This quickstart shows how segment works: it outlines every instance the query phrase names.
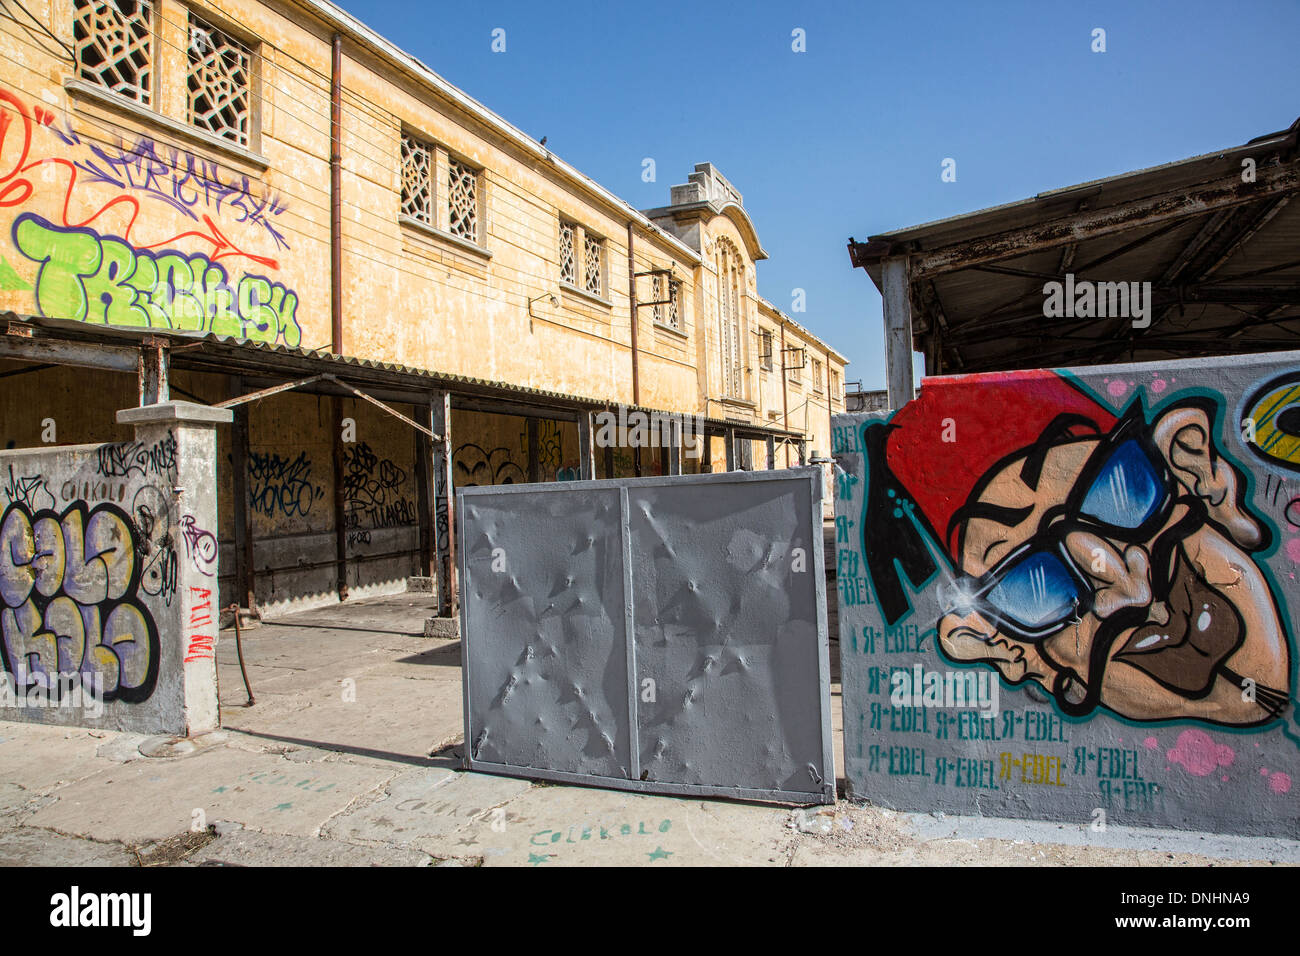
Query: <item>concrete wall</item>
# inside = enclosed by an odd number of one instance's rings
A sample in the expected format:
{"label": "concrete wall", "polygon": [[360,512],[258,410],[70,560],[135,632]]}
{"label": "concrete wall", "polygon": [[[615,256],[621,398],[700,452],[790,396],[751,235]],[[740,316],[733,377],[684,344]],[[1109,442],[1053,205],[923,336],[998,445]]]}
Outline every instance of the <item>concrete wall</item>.
{"label": "concrete wall", "polygon": [[1300,602],[1300,352],[1270,356],[927,379],[918,398],[889,418],[848,414],[835,417],[837,563],[847,777],[854,795],[894,808],[1058,820],[1077,825],[1157,825],[1220,832],[1300,836],[1294,784],[1300,771],[1300,728],[1295,717],[1297,608]]}
{"label": "concrete wall", "polygon": [[148,733],[196,733],[218,727],[215,652],[218,617],[214,426],[230,413],[177,403],[121,412],[118,421],[135,425],[135,437],[124,443],[0,451],[3,509],[0,526],[0,718],[35,722],[62,723]]}

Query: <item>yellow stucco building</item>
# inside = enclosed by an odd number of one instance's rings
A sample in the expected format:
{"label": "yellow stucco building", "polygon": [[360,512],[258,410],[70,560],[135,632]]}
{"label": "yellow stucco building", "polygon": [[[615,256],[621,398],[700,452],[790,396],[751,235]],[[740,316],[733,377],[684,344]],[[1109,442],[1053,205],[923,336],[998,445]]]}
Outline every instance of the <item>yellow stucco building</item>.
{"label": "yellow stucco building", "polygon": [[[8,447],[130,438],[112,421],[116,409],[167,399],[238,404],[235,426],[219,436],[221,600],[282,610],[393,587],[413,575],[444,570],[450,553],[447,485],[788,466],[829,451],[830,414],[843,410],[844,357],[757,294],[755,265],[766,256],[739,192],[710,163],[699,164],[658,209],[633,208],[339,8],[320,0],[29,0],[26,15],[0,21],[0,440]],[[601,441],[597,416],[619,409],[687,415],[706,440],[701,456]]]}

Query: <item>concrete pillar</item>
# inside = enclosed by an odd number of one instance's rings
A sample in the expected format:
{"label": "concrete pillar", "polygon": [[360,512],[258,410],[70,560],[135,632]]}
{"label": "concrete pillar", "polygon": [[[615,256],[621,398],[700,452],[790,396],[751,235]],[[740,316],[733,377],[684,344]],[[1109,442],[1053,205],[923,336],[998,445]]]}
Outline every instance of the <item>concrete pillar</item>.
{"label": "concrete pillar", "polygon": [[219,624],[217,529],[217,457],[216,426],[233,421],[232,411],[186,402],[167,402],[117,411],[117,423],[135,426],[136,440],[151,448],[160,444],[174,450],[174,474],[167,474],[172,488],[161,489],[170,499],[168,520],[175,528],[177,559],[175,597],[157,621],[160,645],[157,688],[152,696],[165,708],[180,700],[184,734],[192,735],[216,729],[221,724],[217,692],[216,647]]}
{"label": "concrete pillar", "polygon": [[910,273],[906,257],[898,257],[883,260],[882,274],[887,384],[890,410],[897,410],[914,397],[912,337],[912,314],[910,290]]}
{"label": "concrete pillar", "polygon": [[454,495],[452,476],[452,448],[450,395],[446,392],[434,392],[430,400],[430,417],[433,431],[442,438],[432,443],[432,455],[431,470],[434,482],[435,522],[437,545],[437,568],[439,616],[454,617],[458,612],[456,569]]}

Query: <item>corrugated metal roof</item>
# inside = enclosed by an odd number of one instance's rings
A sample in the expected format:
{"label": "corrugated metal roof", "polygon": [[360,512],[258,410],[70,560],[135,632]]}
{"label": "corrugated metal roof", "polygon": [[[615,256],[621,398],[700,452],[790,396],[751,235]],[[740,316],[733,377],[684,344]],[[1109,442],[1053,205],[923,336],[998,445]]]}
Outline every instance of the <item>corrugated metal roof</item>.
{"label": "corrugated metal roof", "polygon": [[[138,345],[149,336],[164,338],[170,341],[172,367],[191,370],[265,375],[289,380],[319,371],[332,371],[355,384],[402,390],[444,390],[490,399],[494,398],[543,407],[596,410],[619,406],[617,399],[602,399],[529,386],[283,345],[249,340],[208,332],[112,326],[7,312],[0,315],[0,320],[39,327],[72,341]],[[778,437],[803,438],[802,432],[773,428],[757,423],[751,425],[703,416],[695,416],[710,425]],[[667,410],[628,404],[628,409],[668,415]]]}
{"label": "corrugated metal roof", "polygon": [[[1168,359],[1291,349],[1300,344],[1300,123],[1284,131],[1265,135],[1240,146],[1045,193],[1025,200],[871,237],[868,243],[850,243],[851,258],[882,288],[882,259],[907,255],[911,266],[914,345],[927,355],[927,371],[941,373]],[[1044,315],[1045,284],[1066,277],[1097,282],[1151,283],[1154,304],[1149,328],[1134,328],[1130,317],[1049,318]],[[1271,176],[1273,185],[1257,193],[1241,173],[1244,159],[1253,159],[1259,181]]]}

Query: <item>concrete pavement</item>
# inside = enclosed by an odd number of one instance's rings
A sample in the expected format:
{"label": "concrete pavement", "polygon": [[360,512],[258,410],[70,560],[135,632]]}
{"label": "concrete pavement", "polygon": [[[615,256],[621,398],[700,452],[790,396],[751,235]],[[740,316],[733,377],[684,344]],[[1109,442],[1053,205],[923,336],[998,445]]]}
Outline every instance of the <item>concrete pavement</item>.
{"label": "concrete pavement", "polygon": [[[844,803],[818,810],[713,800],[651,796],[462,772],[459,643],[422,637],[431,595],[408,593],[299,614],[244,633],[245,656],[257,704],[246,708],[232,632],[223,632],[219,652],[223,730],[182,746],[133,734],[0,722],[0,865],[467,865],[543,867],[577,865],[948,865],[979,862],[998,865],[1300,863],[1300,843],[1111,827],[1103,834],[1078,826],[904,814]],[[834,711],[839,738],[837,683]]]}

